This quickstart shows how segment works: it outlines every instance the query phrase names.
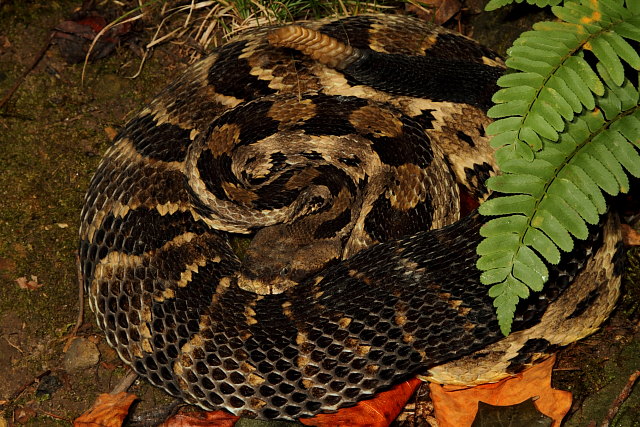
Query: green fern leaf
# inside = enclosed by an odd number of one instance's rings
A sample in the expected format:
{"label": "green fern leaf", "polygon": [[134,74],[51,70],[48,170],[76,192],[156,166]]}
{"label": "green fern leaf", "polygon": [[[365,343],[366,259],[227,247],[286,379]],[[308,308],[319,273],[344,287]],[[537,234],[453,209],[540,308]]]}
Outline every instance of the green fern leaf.
{"label": "green fern leaf", "polygon": [[533,175],[538,178],[545,179],[553,172],[554,166],[550,163],[542,159],[537,158],[532,161],[529,161],[519,158],[505,160],[502,164],[502,168],[501,169],[503,173],[527,175]]}
{"label": "green fern leaf", "polygon": [[514,196],[509,196],[492,199],[487,201],[481,205],[479,209],[481,214],[488,215],[500,215],[520,213],[531,217],[535,207],[535,201],[531,196],[521,195],[516,195]]}
{"label": "green fern leaf", "polygon": [[563,201],[579,214],[587,223],[594,224],[598,223],[599,219],[599,213],[597,207],[583,190],[576,185],[575,183],[564,178],[558,177],[555,185],[557,185],[563,195]]}
{"label": "green fern leaf", "polygon": [[527,194],[538,198],[544,190],[544,186],[545,182],[541,179],[533,175],[525,174],[504,174],[491,178],[491,187],[497,191],[504,193]]}
{"label": "green fern leaf", "polygon": [[606,202],[600,189],[598,186],[584,170],[573,164],[570,164],[558,174],[558,179],[565,179],[576,184],[579,188],[596,208],[599,215],[606,213],[607,206],[606,208]]}
{"label": "green fern leaf", "polygon": [[532,227],[537,228],[544,232],[561,250],[568,252],[573,249],[573,241],[568,231],[554,215],[550,211],[540,208],[536,214],[532,219],[531,224]]}
{"label": "green fern leaf", "polygon": [[582,109],[582,102],[578,97],[571,89],[564,80],[557,75],[550,76],[546,90],[552,92],[552,96],[556,100],[558,104],[566,104],[570,111],[565,111],[565,113],[561,113],[565,119],[569,121],[573,119],[573,113],[579,113]]}
{"label": "green fern leaf", "polygon": [[[529,290],[539,291],[547,279],[547,263],[556,264],[561,261],[561,252],[572,251],[575,239],[586,239],[589,224],[596,224],[607,208],[604,193],[613,195],[629,190],[628,174],[640,177],[640,92],[624,74],[630,68],[640,70],[640,55],[630,41],[640,42],[640,0],[567,0],[559,7],[560,1],[526,0],[531,4],[553,4],[552,11],[561,21],[536,23],[531,31],[523,33],[508,51],[507,65],[512,71],[498,79],[499,90],[492,99],[495,104],[487,113],[497,120],[487,128],[487,134],[495,135],[490,144],[497,149],[495,157],[502,174],[487,181],[489,188],[506,196],[492,198],[480,206],[480,214],[494,216],[480,231],[484,239],[477,248],[481,282],[490,286],[489,295],[493,298],[501,330],[508,334],[518,300],[529,295]],[[507,0],[491,0],[489,9],[514,2]],[[592,56],[596,59],[595,67],[590,65]]]}
{"label": "green fern leaf", "polygon": [[[626,1],[625,5],[628,10],[634,14],[640,14],[640,3],[635,0],[626,0]],[[608,2],[609,1],[605,2],[608,3]]]}
{"label": "green fern leaf", "polygon": [[630,115],[623,117],[611,126],[611,128],[617,131],[621,134],[628,140],[633,142],[636,146],[640,147],[640,116],[637,112],[633,115]]}
{"label": "green fern leaf", "polygon": [[486,132],[492,134],[498,134],[509,131],[516,130],[520,125],[522,121],[522,117],[515,116],[517,117],[511,117],[496,121],[492,123],[487,127]]}
{"label": "green fern leaf", "polygon": [[582,56],[572,56],[566,60],[565,65],[575,71],[580,78],[594,94],[600,96],[604,94],[604,85],[598,76],[588,64]]}
{"label": "green fern leaf", "polygon": [[599,3],[599,7],[603,12],[606,15],[610,16],[614,19],[624,19],[632,16],[629,10],[624,8],[624,2],[620,0],[601,0]]}
{"label": "green fern leaf", "polygon": [[[566,65],[562,65],[557,71],[555,76],[566,85],[579,100],[582,105],[588,110],[592,110],[595,106],[595,102],[592,91],[579,74],[571,68]],[[581,108],[576,112],[576,113],[580,112]],[[550,83],[553,81],[550,78]]]}
{"label": "green fern leaf", "polygon": [[[546,211],[554,217],[562,227],[572,235],[579,239],[586,239],[588,235],[588,230],[582,217],[564,201],[564,195],[560,196],[554,193],[549,193],[547,197],[540,203],[540,211]],[[569,251],[573,248],[573,239],[566,242],[565,248],[559,244],[560,248]],[[565,238],[566,234],[562,233],[562,238]],[[545,228],[543,225],[539,228]]]}
{"label": "green fern leaf", "polygon": [[577,155],[574,160],[574,164],[582,169],[590,176],[597,185],[610,195],[618,195],[618,188],[615,176],[596,158],[585,152],[584,152]]}
{"label": "green fern leaf", "polygon": [[501,330],[503,334],[507,335],[510,331],[517,303],[519,299],[519,294],[522,294],[521,290],[524,284],[512,276],[508,276],[501,284],[502,288],[492,287],[489,291],[489,295],[494,298],[494,307],[496,307],[496,313]]}
{"label": "green fern leaf", "polygon": [[548,236],[538,229],[536,228],[530,228],[523,241],[525,245],[534,249],[539,253],[550,263],[555,265],[559,263],[561,258],[560,252],[557,247]]}
{"label": "green fern leaf", "polygon": [[635,177],[640,177],[640,156],[630,143],[618,132],[614,130],[607,133],[607,140],[603,142],[607,148],[624,167]]}
{"label": "green fern leaf", "polygon": [[621,61],[611,45],[607,41],[604,36],[597,38],[593,38],[590,43],[585,44],[585,49],[590,50],[594,53],[600,62],[604,66],[616,85],[621,85],[624,79],[624,69]]}
{"label": "green fern leaf", "polygon": [[522,215],[512,215],[495,218],[484,224],[480,231],[481,235],[486,237],[489,236],[501,234],[518,233],[522,227],[526,226],[528,220],[526,216]]}
{"label": "green fern leaf", "polygon": [[[537,102],[535,110],[531,108],[531,112],[527,115],[523,124],[534,130],[539,136],[553,140],[557,140],[558,136],[557,130],[563,130],[558,128],[561,121],[558,114],[550,112],[542,102]],[[550,122],[554,123],[558,126],[554,127]],[[542,147],[534,147],[534,149],[539,149]]]}
{"label": "green fern leaf", "polygon": [[634,48],[625,40],[619,35],[614,32],[609,31],[602,34],[603,39],[606,40],[613,49],[618,56],[626,61],[632,68],[636,69],[640,69],[640,57]]}
{"label": "green fern leaf", "polygon": [[[515,3],[521,3],[525,0],[491,0],[485,7],[485,11],[492,11],[510,4]],[[559,4],[563,0],[527,0],[527,3],[541,7],[550,6]]]}
{"label": "green fern leaf", "polygon": [[[593,94],[600,96],[604,95],[603,72],[598,75],[582,56],[582,52],[591,51],[598,60],[598,70],[603,69],[616,86],[624,82],[624,61],[634,68],[640,68],[640,56],[624,38],[635,40],[640,37],[634,24],[639,17],[622,7],[622,3],[613,1],[595,2],[588,0],[566,1],[563,6],[554,6],[551,11],[564,22],[544,22],[534,25],[534,30],[523,33],[508,51],[507,66],[521,72],[509,74],[498,81],[502,88],[494,98],[495,106],[489,110],[489,116],[501,121],[520,116],[524,118],[517,127],[513,127],[514,121],[509,121],[510,131],[517,130],[516,138],[501,142],[515,145],[519,142],[527,144],[535,151],[541,149],[540,137],[555,141],[567,122],[572,120],[575,113],[582,111],[582,106],[590,109],[594,107]],[[622,34],[616,32],[621,27]],[[490,128],[491,133],[496,129]]]}
{"label": "green fern leaf", "polygon": [[[624,38],[628,38],[636,41],[640,41],[640,18],[636,16],[636,17],[628,19],[627,21],[619,24],[615,27],[615,32]],[[636,14],[640,13],[640,12],[636,12]]]}
{"label": "green fern leaf", "polygon": [[627,190],[629,185],[627,172],[640,177],[640,154],[636,148],[640,143],[640,109],[637,103],[640,93],[627,79],[617,88],[605,69],[602,76],[608,85],[603,96],[595,100],[597,105],[607,104],[608,112],[604,114],[599,110],[581,112],[571,120],[555,142],[542,136],[543,149],[534,153],[534,159],[530,162],[520,158],[510,146],[504,146],[495,152],[502,174],[488,180],[488,186],[495,191],[509,195],[488,200],[479,207],[483,215],[496,215],[480,231],[485,240],[478,246],[478,268],[482,270],[481,282],[492,286],[490,292],[493,296],[502,330],[506,331],[510,324],[509,313],[515,310],[514,299],[523,298],[522,284],[535,291],[541,289],[548,275],[543,259],[552,264],[560,261],[560,251],[568,252],[574,248],[574,238],[585,239],[588,235],[588,224],[597,224],[600,215],[606,211],[606,203],[602,193],[616,194]]}
{"label": "green fern leaf", "polygon": [[497,82],[498,86],[503,87],[513,87],[518,88],[528,86],[534,89],[538,88],[542,84],[543,80],[542,76],[534,73],[511,73],[503,75],[499,78]]}
{"label": "green fern leaf", "polygon": [[505,62],[507,66],[513,69],[518,70],[525,72],[529,72],[537,74],[543,77],[545,77],[553,70],[553,66],[546,62],[527,58],[528,57],[510,57]]}
{"label": "green fern leaf", "polygon": [[619,191],[624,193],[628,192],[629,184],[627,175],[624,171],[622,166],[608,147],[608,140],[611,136],[611,132],[602,132],[593,139],[593,143],[588,146],[585,150],[585,152],[591,153],[593,157],[598,159],[598,160],[615,178],[617,182]]}

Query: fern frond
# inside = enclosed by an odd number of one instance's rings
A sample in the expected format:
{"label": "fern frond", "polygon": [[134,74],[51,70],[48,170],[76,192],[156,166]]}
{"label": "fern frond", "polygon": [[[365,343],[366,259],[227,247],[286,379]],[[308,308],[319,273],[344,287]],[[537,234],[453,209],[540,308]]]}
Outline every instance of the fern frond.
{"label": "fern frond", "polygon": [[[486,5],[485,10],[490,11],[500,8],[509,4],[516,3],[523,3],[525,0],[492,0]],[[530,4],[539,6],[540,7],[551,6],[559,4],[563,0],[526,0],[526,2]]]}
{"label": "fern frond", "polygon": [[[520,157],[531,160],[534,152],[542,149],[542,139],[557,141],[566,124],[585,108],[589,110],[594,108],[594,96],[604,95],[603,69],[617,86],[623,83],[624,77],[623,61],[640,71],[640,57],[628,40],[640,40],[640,14],[636,8],[625,8],[622,0],[573,0],[552,8],[553,13],[563,22],[542,22],[534,25],[534,30],[523,33],[508,51],[507,67],[519,72],[505,75],[497,81],[501,89],[492,98],[496,105],[489,110],[488,116],[499,119],[490,126],[486,132],[500,136],[492,141],[494,147],[508,146]],[[599,61],[595,71],[584,58],[588,51]]]}
{"label": "fern frond", "polygon": [[[481,281],[491,287],[489,293],[494,299],[501,328],[505,335],[509,332],[517,301],[527,296],[529,289],[539,291],[549,276],[545,261],[554,265],[560,261],[561,251],[567,252],[573,250],[573,238],[584,239],[588,236],[588,224],[598,224],[599,216],[607,210],[603,193],[614,195],[628,190],[629,184],[627,173],[640,178],[640,121],[639,90],[626,78],[619,87],[603,64],[598,64],[598,72],[605,84],[602,95],[594,98],[595,110],[591,111],[584,109],[579,113],[573,112],[573,119],[568,121],[555,142],[544,136],[539,136],[542,150],[532,152],[532,160],[525,159],[507,145],[499,149],[496,155],[502,174],[489,180],[489,188],[508,195],[489,200],[479,207],[483,215],[500,216],[489,221],[480,231],[484,239],[477,248],[479,259],[476,266],[482,270]],[[559,110],[567,109],[564,104]]]}

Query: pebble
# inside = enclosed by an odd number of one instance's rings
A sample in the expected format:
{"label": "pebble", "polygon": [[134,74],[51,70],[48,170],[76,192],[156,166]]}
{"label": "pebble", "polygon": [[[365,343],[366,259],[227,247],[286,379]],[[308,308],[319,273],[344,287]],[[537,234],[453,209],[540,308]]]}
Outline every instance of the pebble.
{"label": "pebble", "polygon": [[63,384],[62,383],[59,378],[53,375],[47,375],[41,379],[37,388],[36,393],[36,397],[52,396],[54,392],[61,388]]}
{"label": "pebble", "polygon": [[69,372],[85,369],[96,365],[99,361],[100,355],[96,345],[92,342],[84,338],[78,338],[73,341],[64,357],[64,369]]}

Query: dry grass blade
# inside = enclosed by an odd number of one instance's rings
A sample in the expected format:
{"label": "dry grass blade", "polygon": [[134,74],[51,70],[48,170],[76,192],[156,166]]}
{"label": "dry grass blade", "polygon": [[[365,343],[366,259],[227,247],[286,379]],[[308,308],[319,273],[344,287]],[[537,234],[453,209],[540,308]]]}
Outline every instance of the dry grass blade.
{"label": "dry grass blade", "polygon": [[[85,80],[86,68],[92,51],[98,41],[106,32],[115,27],[119,25],[136,21],[142,18],[144,14],[141,14],[127,19],[121,20],[117,20],[107,25],[94,37],[85,57],[85,62],[84,60],[81,76],[81,83],[83,86]],[[124,18],[125,14],[122,18]]]}
{"label": "dry grass blade", "polygon": [[[216,47],[235,35],[250,28],[303,19],[315,19],[327,16],[345,16],[363,13],[379,12],[397,7],[397,5],[386,5],[382,2],[364,2],[357,0],[332,0],[320,2],[305,0],[281,0],[266,2],[255,0],[192,0],[186,3],[175,0],[151,0],[144,2],[138,0],[138,7],[124,14],[101,30],[93,41],[86,56],[82,72],[83,83],[89,56],[99,38],[111,29],[118,25],[139,20],[143,18],[150,23],[156,22],[151,40],[145,45],[145,52],[138,71],[132,78],[138,76],[150,50],[158,45],[169,42],[185,47],[189,51],[188,55],[191,62],[198,59],[213,47]],[[161,2],[159,9],[152,7]]]}

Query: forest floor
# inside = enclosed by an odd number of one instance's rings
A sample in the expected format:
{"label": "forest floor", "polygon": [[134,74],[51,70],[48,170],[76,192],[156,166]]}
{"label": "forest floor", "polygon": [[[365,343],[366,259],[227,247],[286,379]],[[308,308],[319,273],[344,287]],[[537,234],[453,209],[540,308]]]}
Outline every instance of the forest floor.
{"label": "forest floor", "polygon": [[[188,64],[177,47],[168,45],[154,50],[139,77],[129,78],[137,72],[141,59],[133,44],[128,42],[106,58],[89,63],[82,83],[82,64],[69,64],[63,58],[57,45],[51,46],[0,113],[0,427],[13,424],[40,425],[66,425],[90,407],[98,394],[108,392],[128,373],[128,369],[107,344],[85,302],[85,319],[70,347],[67,338],[74,328],[79,308],[77,277],[75,264],[79,219],[84,193],[101,157],[119,128],[146,102]],[[554,376],[554,387],[574,392],[574,405],[565,426],[587,426],[592,421],[600,422],[631,374],[640,368],[640,250],[630,250],[622,298],[616,311],[601,331],[561,352]],[[59,0],[43,2],[0,2],[0,97],[7,92],[48,43],[52,28],[68,18],[82,1]],[[497,27],[501,33],[520,33],[529,24],[511,15],[486,13],[464,28],[482,41],[503,53],[509,41],[491,39]],[[136,381],[130,390],[141,398],[137,412],[168,405],[173,399],[142,381]],[[621,408],[613,426],[640,426],[640,390],[635,390]]]}

